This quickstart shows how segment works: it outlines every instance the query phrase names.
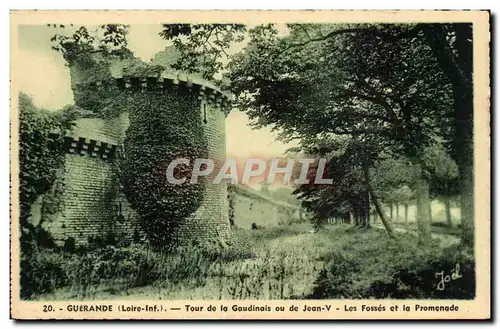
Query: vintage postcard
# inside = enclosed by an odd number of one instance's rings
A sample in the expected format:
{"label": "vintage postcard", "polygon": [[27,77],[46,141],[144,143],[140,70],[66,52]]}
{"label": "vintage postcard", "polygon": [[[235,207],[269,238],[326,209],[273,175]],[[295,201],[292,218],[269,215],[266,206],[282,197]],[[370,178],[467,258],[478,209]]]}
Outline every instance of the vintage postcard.
{"label": "vintage postcard", "polygon": [[490,13],[486,11],[11,11],[11,318],[25,319],[491,319],[490,233]]}

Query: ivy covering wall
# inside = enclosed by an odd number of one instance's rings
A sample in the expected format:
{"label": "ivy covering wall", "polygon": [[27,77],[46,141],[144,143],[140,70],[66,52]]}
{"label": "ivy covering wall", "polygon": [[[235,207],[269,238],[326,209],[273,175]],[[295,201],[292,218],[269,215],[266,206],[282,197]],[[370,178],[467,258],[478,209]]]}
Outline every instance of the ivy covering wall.
{"label": "ivy covering wall", "polygon": [[[37,198],[51,190],[57,177],[58,170],[62,167],[64,160],[63,138],[67,130],[71,128],[74,120],[80,115],[77,108],[69,106],[60,111],[50,112],[36,107],[28,95],[20,93],[18,101],[19,107],[19,175],[20,221],[22,228],[32,228],[28,221],[31,206]],[[55,195],[49,195],[53,200]]]}
{"label": "ivy covering wall", "polygon": [[93,116],[105,119],[115,118],[125,111],[129,113],[130,126],[126,132],[123,149],[116,160],[119,179],[126,198],[139,217],[141,225],[151,245],[161,248],[177,245],[175,232],[185,218],[194,213],[202,203],[206,186],[203,179],[199,179],[198,184],[171,185],[166,178],[166,170],[169,163],[176,158],[192,158],[191,166],[177,166],[174,176],[179,178],[185,176],[189,179],[195,157],[208,157],[207,139],[202,126],[200,103],[195,93],[173,87],[165,90],[139,90],[134,88],[123,90],[112,76],[113,66],[118,63],[123,78],[140,78],[158,76],[167,68],[161,65],[146,64],[135,57],[124,48],[117,52],[101,47],[99,51],[81,42],[82,39],[91,39],[84,30],[79,30],[76,38],[59,41],[57,49],[61,51],[70,68],[75,102],[80,107],[91,112]]}
{"label": "ivy covering wall", "polygon": [[[195,157],[207,158],[207,140],[203,132],[199,102],[195,94],[178,89],[170,89],[161,91],[152,91],[134,92],[129,104],[130,126],[126,133],[123,156],[121,160],[121,179],[127,199],[140,217],[142,226],[152,246],[164,248],[177,245],[175,232],[185,218],[197,210],[203,199],[205,183],[201,178],[197,184],[189,184],[190,175]],[[166,170],[171,161],[177,158],[191,158],[191,166],[178,165],[173,173],[176,178],[186,177],[186,184],[174,185],[167,181]]]}

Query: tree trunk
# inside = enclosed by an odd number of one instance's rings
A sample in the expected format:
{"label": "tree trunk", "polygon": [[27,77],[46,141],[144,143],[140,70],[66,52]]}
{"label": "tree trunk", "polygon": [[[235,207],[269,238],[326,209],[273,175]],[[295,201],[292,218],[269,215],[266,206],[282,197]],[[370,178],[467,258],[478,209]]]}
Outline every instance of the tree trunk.
{"label": "tree trunk", "polygon": [[355,225],[354,217],[352,212],[350,210],[349,213],[349,222],[351,225]]}
{"label": "tree trunk", "polygon": [[404,214],[405,218],[405,224],[408,224],[408,208],[409,208],[408,204],[405,204],[404,206],[405,210],[404,210],[405,212],[405,216]]}
{"label": "tree trunk", "polygon": [[379,215],[382,222],[388,234],[392,238],[396,238],[394,230],[392,226],[383,209],[382,205],[379,200],[371,183],[370,176],[369,168],[365,163],[364,167],[364,171],[365,181],[366,185],[371,197],[371,199],[375,206],[376,210]]}
{"label": "tree trunk", "polygon": [[466,245],[473,246],[474,242],[474,156],[473,133],[473,95],[472,72],[473,52],[472,41],[472,24],[454,24],[456,56],[446,40],[447,34],[442,24],[433,24],[423,25],[424,34],[441,68],[450,80],[453,92],[454,108],[454,123],[455,133],[452,145],[453,149],[452,155],[457,164],[459,177],[462,236],[462,240]]}
{"label": "tree trunk", "polygon": [[444,203],[446,216],[447,224],[450,228],[451,227],[454,225],[452,223],[451,212],[450,197],[446,196],[444,198]]}
{"label": "tree trunk", "polygon": [[424,177],[421,166],[418,164],[414,164],[415,175],[416,181],[415,186],[417,209],[417,223],[420,234],[420,244],[426,245],[430,242],[431,234],[430,229],[429,206],[429,183],[426,177]]}
{"label": "tree trunk", "polygon": [[461,179],[461,189],[460,202],[461,218],[462,240],[466,245],[473,246],[474,244],[474,176],[471,164],[471,168],[463,168],[461,169],[459,164],[459,174],[462,178]]}
{"label": "tree trunk", "polygon": [[390,218],[392,222],[393,220],[393,205],[394,204],[390,203]]}
{"label": "tree trunk", "polygon": [[370,221],[370,195],[368,190],[367,188],[364,192],[364,214],[365,220],[364,224],[365,228],[371,228]]}
{"label": "tree trunk", "polygon": [[399,222],[399,205],[400,204],[396,203],[396,221]]}
{"label": "tree trunk", "polygon": [[429,213],[429,220],[432,224],[433,219],[432,214],[432,204],[431,206],[432,200],[429,200],[429,205],[428,209]]}

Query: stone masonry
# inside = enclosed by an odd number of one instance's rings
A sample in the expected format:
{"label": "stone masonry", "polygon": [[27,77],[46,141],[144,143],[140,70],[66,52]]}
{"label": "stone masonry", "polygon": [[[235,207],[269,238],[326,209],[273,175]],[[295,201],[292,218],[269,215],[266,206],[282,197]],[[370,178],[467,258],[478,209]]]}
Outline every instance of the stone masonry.
{"label": "stone masonry", "polygon": [[[102,237],[111,232],[121,239],[130,239],[135,235],[140,234],[140,228],[137,221],[137,215],[127,202],[119,186],[115,160],[122,145],[129,122],[127,112],[123,112],[119,117],[107,120],[94,118],[77,120],[75,128],[66,138],[66,152],[65,165],[60,177],[64,184],[62,203],[62,211],[46,222],[45,226],[60,245],[69,238],[74,238],[77,245],[89,243],[94,237]],[[132,88],[138,92],[145,88],[153,88],[158,92],[168,93],[173,88],[185,88],[198,95],[199,104],[193,111],[199,111],[208,143],[208,157],[220,164],[225,161],[225,120],[230,108],[230,96],[222,91],[213,84],[194,75],[188,75],[168,69],[158,77],[136,77],[131,79],[123,76],[123,67],[118,63],[110,68],[113,81],[91,81],[95,88],[107,83],[114,83],[123,88]],[[206,239],[215,237],[224,238],[229,234],[230,228],[228,212],[227,186],[223,184],[214,185],[208,183],[202,203],[196,212],[186,218],[179,232],[183,239]],[[70,67],[73,89],[84,80],[85,72],[78,71],[78,67]],[[168,54],[154,57],[156,61],[168,58]]]}

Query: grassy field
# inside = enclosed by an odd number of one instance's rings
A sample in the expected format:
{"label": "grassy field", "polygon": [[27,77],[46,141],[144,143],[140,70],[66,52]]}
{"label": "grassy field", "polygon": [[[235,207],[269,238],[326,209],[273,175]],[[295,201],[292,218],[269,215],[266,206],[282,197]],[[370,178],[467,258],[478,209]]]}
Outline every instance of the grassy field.
{"label": "grassy field", "polygon": [[[112,299],[129,300],[152,299],[171,300],[194,299],[282,299],[329,298],[329,294],[339,298],[365,298],[364,293],[370,293],[373,284],[389,282],[400,270],[400,266],[426,265],[429,255],[439,257],[443,244],[453,247],[456,241],[434,241],[429,250],[417,247],[416,235],[410,232],[399,232],[399,241],[391,241],[384,230],[355,228],[342,224],[328,226],[313,234],[311,225],[304,223],[257,230],[234,230],[229,247],[213,251],[188,249],[173,255],[159,255],[141,248],[140,257],[136,257],[136,250],[124,258],[107,256],[85,262],[78,258],[77,265],[71,265],[71,274],[67,284],[50,293],[36,296],[37,300],[93,300]],[[83,276],[97,279],[81,281]],[[129,266],[132,272],[119,269]],[[330,284],[340,289],[331,291]],[[130,264],[131,258],[140,260]],[[86,267],[82,263],[91,265]]]}

